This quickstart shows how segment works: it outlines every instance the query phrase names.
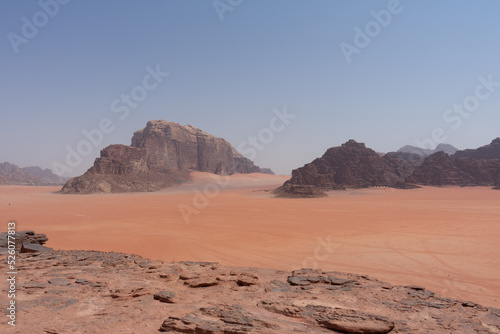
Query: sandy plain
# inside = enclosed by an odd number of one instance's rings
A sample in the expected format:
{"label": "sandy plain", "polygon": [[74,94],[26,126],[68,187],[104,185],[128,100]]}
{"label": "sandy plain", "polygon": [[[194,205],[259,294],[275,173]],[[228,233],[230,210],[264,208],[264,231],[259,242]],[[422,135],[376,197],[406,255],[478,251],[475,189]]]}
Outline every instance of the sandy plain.
{"label": "sandy plain", "polygon": [[6,230],[8,220],[16,220],[18,230],[32,229],[49,237],[48,246],[57,249],[76,249],[124,252],[166,261],[217,261],[224,265],[261,267],[288,270],[305,267],[365,274],[394,284],[423,286],[439,294],[500,308],[500,191],[488,188],[428,187],[412,190],[379,188],[330,192],[326,199],[273,199],[269,190],[281,185],[288,177],[254,174],[225,177],[193,172],[193,182],[155,193],[76,195],[56,195],[57,187],[0,186],[0,219],[5,225],[0,230]]}

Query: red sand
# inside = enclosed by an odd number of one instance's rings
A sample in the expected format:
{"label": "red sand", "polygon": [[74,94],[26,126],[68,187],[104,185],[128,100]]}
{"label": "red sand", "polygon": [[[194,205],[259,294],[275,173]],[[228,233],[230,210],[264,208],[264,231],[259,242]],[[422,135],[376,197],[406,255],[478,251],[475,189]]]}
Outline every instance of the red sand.
{"label": "red sand", "polygon": [[[96,195],[63,195],[51,193],[59,188],[8,186],[0,186],[0,219],[6,224],[11,219],[17,220],[18,230],[31,229],[49,235],[48,246],[58,249],[88,249],[134,253],[150,258],[165,260],[218,261],[225,265],[265,267],[291,270],[302,266],[365,274],[396,284],[417,284],[449,297],[474,301],[489,306],[500,307],[500,192],[489,188],[439,188],[429,187],[413,190],[373,189],[332,192],[327,199],[275,199],[262,189],[271,189],[283,183],[286,177],[255,174],[219,177],[203,173],[194,173],[194,183],[156,193]],[[188,222],[184,219],[179,207],[194,212]]]}

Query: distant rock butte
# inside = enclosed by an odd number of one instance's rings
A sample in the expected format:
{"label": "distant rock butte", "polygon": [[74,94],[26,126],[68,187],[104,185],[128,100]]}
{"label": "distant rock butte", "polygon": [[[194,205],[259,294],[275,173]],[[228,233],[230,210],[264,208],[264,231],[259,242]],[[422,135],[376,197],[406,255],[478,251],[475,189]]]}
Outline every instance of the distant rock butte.
{"label": "distant rock butte", "polygon": [[292,178],[276,191],[277,197],[321,197],[320,190],[336,190],[349,188],[388,187],[410,189],[423,185],[444,186],[448,185],[461,186],[500,186],[500,138],[496,138],[491,144],[475,150],[458,151],[455,155],[449,155],[456,150],[450,145],[441,144],[436,148],[437,152],[425,157],[422,152],[429,153],[425,151],[411,150],[409,145],[396,152],[388,153],[382,156],[361,143],[351,140],[341,146],[328,149],[324,156],[292,172]]}
{"label": "distant rock butte", "polygon": [[39,167],[26,167],[22,168],[16,165],[6,162],[0,164],[0,185],[29,185],[33,186],[52,185],[57,185],[64,184],[67,180],[67,178],[61,177],[52,173],[52,171],[48,169],[43,169]]}
{"label": "distant rock butte", "polygon": [[229,175],[237,173],[246,173],[263,172],[259,167],[236,151],[231,144],[225,140],[207,133],[191,125],[183,126],[179,124],[162,120],[148,121],[145,128],[134,133],[131,146],[119,145],[111,145],[102,150],[100,158],[96,159],[94,165],[84,175],[69,180],[62,189],[61,193],[135,192],[154,191],[183,182],[189,179],[189,172],[194,171],[207,172],[222,175]]}
{"label": "distant rock butte", "polygon": [[[500,310],[480,305],[470,301],[449,298],[415,285],[397,286],[368,276],[316,269],[280,270],[245,267],[229,267],[211,262],[177,262],[165,263],[125,253],[42,249],[34,252],[17,254],[24,279],[17,282],[16,303],[22,306],[26,316],[16,323],[16,333],[159,333],[225,334],[338,333],[497,333],[500,326]],[[6,255],[0,255],[2,262],[7,263]]]}

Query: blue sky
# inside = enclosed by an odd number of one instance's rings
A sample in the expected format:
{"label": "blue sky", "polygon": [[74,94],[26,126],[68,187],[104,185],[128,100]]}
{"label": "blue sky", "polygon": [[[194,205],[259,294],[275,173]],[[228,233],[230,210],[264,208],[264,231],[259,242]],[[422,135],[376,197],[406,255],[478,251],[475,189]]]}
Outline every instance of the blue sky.
{"label": "blue sky", "polygon": [[[485,79],[500,83],[500,2],[402,0],[376,1],[220,0],[219,5],[226,9],[221,19],[212,1],[175,0],[151,1],[40,0],[53,16],[48,16],[38,1],[0,1],[0,161],[8,161],[22,166],[37,165],[49,168],[55,161],[70,168],[69,175],[79,175],[90,167],[102,148],[110,144],[129,144],[133,132],[144,127],[148,120],[161,119],[194,125],[217,136],[224,137],[237,148],[270,126],[274,108],[297,116],[255,155],[256,164],[285,174],[321,155],[328,148],[354,138],[379,152],[393,151],[405,145],[432,138],[435,128],[441,139],[460,148],[472,148],[484,145],[500,135],[500,86],[480,87],[482,99],[474,106],[476,89]],[[168,74],[122,121],[112,108],[112,103],[142,84],[144,76],[157,67]],[[98,128],[102,119],[109,119],[114,127],[73,168],[66,164],[67,147],[75,149],[86,138],[81,131]],[[349,64],[340,47],[342,42],[355,47],[356,27],[369,36],[369,46],[358,47]],[[462,116],[452,111],[444,118],[447,110],[466,101],[471,111]],[[27,35],[26,21],[39,31],[33,36]],[[385,19],[384,26],[376,21],[373,11]]]}

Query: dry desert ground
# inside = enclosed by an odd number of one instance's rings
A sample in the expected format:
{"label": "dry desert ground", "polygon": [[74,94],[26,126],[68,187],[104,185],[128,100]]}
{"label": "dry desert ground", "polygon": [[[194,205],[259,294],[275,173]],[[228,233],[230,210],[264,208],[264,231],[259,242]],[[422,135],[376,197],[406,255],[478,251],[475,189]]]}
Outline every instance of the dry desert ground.
{"label": "dry desert ground", "polygon": [[317,199],[275,199],[269,191],[283,183],[288,177],[254,174],[225,177],[193,172],[193,182],[155,193],[100,194],[92,195],[63,195],[55,193],[60,187],[1,186],[0,191],[1,220],[6,224],[10,220],[17,220],[18,230],[32,229],[49,237],[48,246],[57,249],[75,249],[126,252],[164,261],[217,261],[224,265],[260,267],[290,270],[302,267],[311,267],[369,275],[395,284],[424,286],[445,296],[473,301],[487,306],[500,307],[500,192],[489,188],[429,187],[411,190],[400,190],[383,188],[329,192],[329,197]]}

